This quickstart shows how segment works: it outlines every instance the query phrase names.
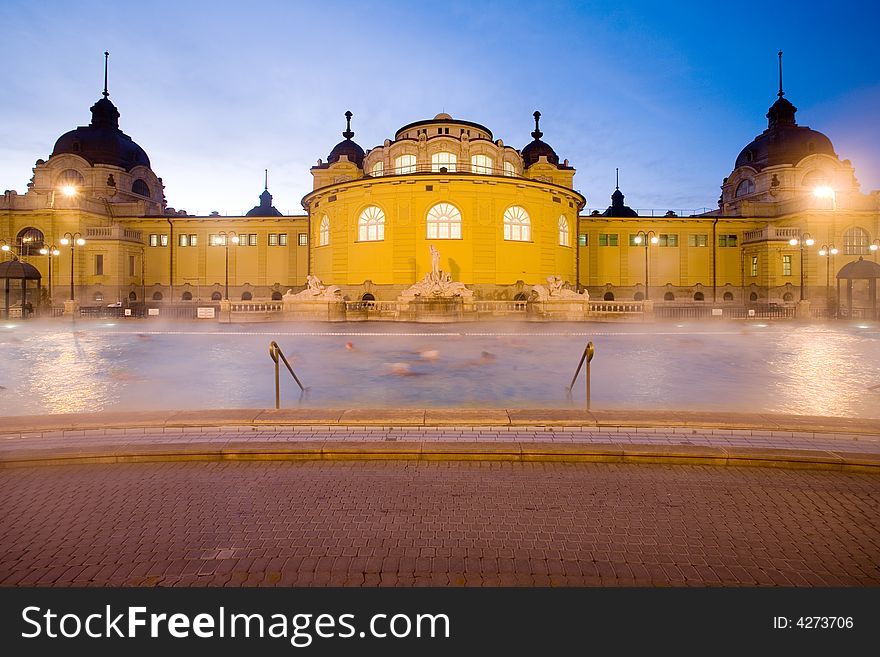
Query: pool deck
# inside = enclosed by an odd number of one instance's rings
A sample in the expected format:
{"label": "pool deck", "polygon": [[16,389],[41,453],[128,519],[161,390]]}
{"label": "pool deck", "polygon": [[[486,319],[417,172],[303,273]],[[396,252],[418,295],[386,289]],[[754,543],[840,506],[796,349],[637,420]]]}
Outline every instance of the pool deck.
{"label": "pool deck", "polygon": [[700,465],[746,465],[846,470],[880,473],[880,419],[840,418],[796,415],[723,413],[680,411],[642,411],[551,409],[325,409],[293,408],[285,409],[172,410],[6,417],[0,429],[0,468],[58,464],[169,461],[272,460],[468,460],[654,463]]}

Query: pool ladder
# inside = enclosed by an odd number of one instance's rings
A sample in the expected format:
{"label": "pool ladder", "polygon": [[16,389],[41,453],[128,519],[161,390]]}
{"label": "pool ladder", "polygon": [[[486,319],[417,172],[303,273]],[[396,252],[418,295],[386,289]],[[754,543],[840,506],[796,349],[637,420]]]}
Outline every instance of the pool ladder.
{"label": "pool ladder", "polygon": [[280,409],[280,388],[279,371],[280,367],[279,358],[284,364],[303,393],[305,392],[305,388],[283,353],[276,341],[271,341],[269,348],[269,354],[275,365],[275,408]]}
{"label": "pool ladder", "polygon": [[568,391],[571,397],[571,391],[582,368],[586,362],[585,376],[586,378],[586,409],[590,411],[591,403],[591,361],[595,353],[595,349],[592,340],[586,346],[583,352],[575,373],[571,381]]}

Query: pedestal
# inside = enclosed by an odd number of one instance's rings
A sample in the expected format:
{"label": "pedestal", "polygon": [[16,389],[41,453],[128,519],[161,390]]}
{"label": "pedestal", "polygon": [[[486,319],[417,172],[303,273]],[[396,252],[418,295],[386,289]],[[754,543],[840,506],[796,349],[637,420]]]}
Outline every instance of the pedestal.
{"label": "pedestal", "polygon": [[811,319],[810,302],[807,300],[802,300],[797,303],[795,314],[796,319]]}
{"label": "pedestal", "polygon": [[75,317],[79,315],[79,302],[75,300],[65,300],[63,314],[65,316]]}

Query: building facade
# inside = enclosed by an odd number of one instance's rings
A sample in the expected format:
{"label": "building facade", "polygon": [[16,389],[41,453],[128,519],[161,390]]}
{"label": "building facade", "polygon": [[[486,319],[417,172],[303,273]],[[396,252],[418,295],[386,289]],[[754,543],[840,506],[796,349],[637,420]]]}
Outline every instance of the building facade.
{"label": "building facade", "polygon": [[[473,290],[477,299],[529,299],[533,287],[559,275],[568,287],[588,291],[592,299],[754,305],[811,302],[815,308],[837,308],[836,276],[843,267],[860,259],[876,263],[880,241],[880,191],[862,194],[851,163],[838,157],[828,136],[796,123],[796,110],[781,91],[767,114],[768,127],[741,151],[722,183],[718,210],[689,216],[668,212],[645,217],[627,207],[618,188],[605,211],[584,212],[588,200],[574,189],[575,169],[543,140],[537,111],[532,141],[519,150],[494,137],[488,127],[442,114],[404,126],[382,144],[366,151],[354,141],[349,112],[342,141],[311,169],[314,189],[302,199],[304,215],[284,216],[274,208],[267,184],[257,205],[243,217],[191,216],[167,206],[163,185],[144,150],[119,128],[119,113],[106,91],[91,109],[92,121],[59,137],[48,160],[37,160],[26,193],[7,190],[0,202],[0,237],[6,258],[17,257],[37,267],[43,276],[43,304],[93,306],[112,304],[193,304],[222,301],[276,301],[288,290],[303,290],[308,274],[341,288],[346,299],[392,300],[431,270],[430,244],[440,251],[440,269]],[[855,308],[870,308],[876,284],[856,279],[844,300]]]}

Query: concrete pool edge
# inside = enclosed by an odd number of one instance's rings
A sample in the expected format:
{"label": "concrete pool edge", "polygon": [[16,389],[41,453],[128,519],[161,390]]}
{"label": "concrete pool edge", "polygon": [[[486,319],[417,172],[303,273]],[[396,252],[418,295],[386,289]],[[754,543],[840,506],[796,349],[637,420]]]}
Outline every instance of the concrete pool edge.
{"label": "concrete pool edge", "polygon": [[8,416],[2,419],[1,439],[38,433],[54,435],[76,435],[105,430],[151,430],[243,426],[261,427],[334,426],[389,427],[477,427],[484,426],[517,428],[532,427],[583,428],[604,431],[650,432],[653,428],[678,433],[700,433],[758,432],[762,435],[787,436],[798,434],[880,436],[880,418],[857,418],[758,413],[737,413],[693,411],[538,409],[415,408],[377,409],[286,408],[282,409],[227,409],[106,412],[25,416]]}

